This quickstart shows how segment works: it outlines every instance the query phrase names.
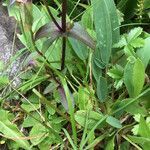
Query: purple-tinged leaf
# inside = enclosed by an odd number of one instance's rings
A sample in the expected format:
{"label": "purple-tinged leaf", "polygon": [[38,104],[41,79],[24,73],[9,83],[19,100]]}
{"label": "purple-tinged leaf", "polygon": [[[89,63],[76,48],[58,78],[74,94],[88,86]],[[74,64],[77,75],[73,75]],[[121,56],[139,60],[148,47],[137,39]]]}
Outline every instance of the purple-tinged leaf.
{"label": "purple-tinged leaf", "polygon": [[43,26],[36,32],[35,36],[35,40],[37,40],[41,38],[48,37],[48,38],[51,37],[56,36],[54,37],[58,37],[62,34],[61,33],[53,22],[49,23],[48,23]]}
{"label": "purple-tinged leaf", "polygon": [[[43,26],[36,32],[35,36],[35,40],[39,40],[38,39],[46,37],[51,39],[50,42],[51,43],[56,39],[59,37],[65,37],[63,36],[67,37],[68,36],[80,41],[91,48],[94,49],[96,48],[96,44],[94,40],[92,38],[82,26],[78,23],[74,23],[74,25],[70,27],[70,23],[67,23],[67,32],[65,33],[62,32],[58,30],[58,29],[54,23],[52,22],[50,23],[48,23]],[[59,21],[58,22],[61,26],[61,22]]]}
{"label": "purple-tinged leaf", "polygon": [[82,42],[88,46],[92,49],[94,49],[95,51],[96,45],[96,44],[94,40],[92,38],[82,26],[78,23],[74,23],[73,28],[72,26],[72,30],[71,28],[69,32],[68,31],[68,36],[76,39]]}
{"label": "purple-tinged leaf", "polygon": [[[65,92],[63,87],[59,86],[58,89],[58,91],[60,95],[61,100],[60,98],[61,103],[67,112],[69,110],[68,106],[68,102],[67,101]],[[74,100],[72,95],[70,91],[70,95],[72,102],[74,108]]]}

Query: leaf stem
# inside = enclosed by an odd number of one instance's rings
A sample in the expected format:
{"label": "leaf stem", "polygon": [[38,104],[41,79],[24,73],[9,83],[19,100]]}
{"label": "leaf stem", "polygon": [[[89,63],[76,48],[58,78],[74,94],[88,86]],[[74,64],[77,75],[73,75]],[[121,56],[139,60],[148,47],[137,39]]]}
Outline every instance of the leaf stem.
{"label": "leaf stem", "polygon": [[62,40],[62,55],[61,66],[61,70],[63,70],[65,65],[65,61],[66,47],[66,37],[63,37]]}
{"label": "leaf stem", "polygon": [[[67,6],[67,0],[63,0],[62,5],[62,22],[61,20],[62,26],[62,32],[65,33],[66,31],[66,20]],[[63,70],[65,65],[65,61],[66,49],[66,37],[63,37],[62,40],[62,53],[61,66],[61,70]]]}
{"label": "leaf stem", "polygon": [[62,5],[62,30],[65,34],[66,30],[66,20],[67,6],[67,0],[63,0]]}
{"label": "leaf stem", "polygon": [[47,1],[45,0],[43,0],[43,2],[52,20],[56,26],[59,30],[59,31],[63,31],[62,27],[59,25],[52,13],[49,7],[48,6]]}

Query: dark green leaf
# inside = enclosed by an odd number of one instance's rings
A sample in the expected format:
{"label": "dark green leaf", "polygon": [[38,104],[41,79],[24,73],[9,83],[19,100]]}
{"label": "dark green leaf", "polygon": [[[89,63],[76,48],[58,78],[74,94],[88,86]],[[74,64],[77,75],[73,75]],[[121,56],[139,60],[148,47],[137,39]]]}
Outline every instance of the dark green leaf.
{"label": "dark green leaf", "polygon": [[100,101],[103,102],[107,99],[108,92],[108,88],[106,79],[103,77],[99,77],[99,79],[97,85],[97,95]]}
{"label": "dark green leaf", "polygon": [[106,64],[108,64],[110,57],[111,53],[112,45],[113,44],[117,42],[118,42],[119,38],[119,29],[115,30],[119,25],[119,21],[116,10],[115,5],[113,0],[100,0],[102,1],[96,0],[92,0],[93,11],[95,28],[96,28],[97,38],[97,52],[98,50],[100,54],[99,57],[96,58],[101,60]]}

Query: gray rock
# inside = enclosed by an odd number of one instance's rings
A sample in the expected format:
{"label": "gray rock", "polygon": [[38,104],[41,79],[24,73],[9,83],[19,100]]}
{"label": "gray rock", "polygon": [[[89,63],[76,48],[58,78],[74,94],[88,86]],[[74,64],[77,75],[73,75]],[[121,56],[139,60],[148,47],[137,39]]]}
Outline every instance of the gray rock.
{"label": "gray rock", "polygon": [[13,58],[16,53],[22,46],[19,41],[20,40],[16,40],[15,35],[16,22],[14,18],[8,16],[7,12],[4,7],[0,4],[0,60],[4,67],[0,69],[0,76],[8,76],[11,81],[12,79],[12,86],[16,87],[19,83],[20,85],[20,80],[17,76],[21,69],[21,58],[16,58],[14,61]]}

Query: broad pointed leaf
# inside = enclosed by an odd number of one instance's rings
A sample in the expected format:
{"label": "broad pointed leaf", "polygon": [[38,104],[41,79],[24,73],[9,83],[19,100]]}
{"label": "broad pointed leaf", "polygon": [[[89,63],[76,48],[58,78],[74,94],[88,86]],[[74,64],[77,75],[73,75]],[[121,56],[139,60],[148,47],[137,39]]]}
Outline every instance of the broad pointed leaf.
{"label": "broad pointed leaf", "polygon": [[130,61],[127,64],[125,68],[124,75],[124,82],[126,86],[130,97],[135,97],[139,95],[143,87],[144,83],[145,75],[145,71],[144,66],[140,59],[136,59],[134,62]]}
{"label": "broad pointed leaf", "polygon": [[37,31],[35,35],[35,39],[38,40],[38,39],[46,37],[50,38],[51,37],[52,38],[54,36],[56,38],[60,36],[62,34],[60,32],[56,26],[53,22],[49,22],[51,23],[48,23],[43,26]]}
{"label": "broad pointed leaf", "polygon": [[70,31],[68,32],[68,36],[76,39],[82,42],[86,45],[90,47],[91,49],[95,49],[96,47],[96,46],[95,42],[92,38],[82,26],[78,23],[74,23],[74,25]]}
{"label": "broad pointed leaf", "polygon": [[89,52],[89,51],[86,45],[75,39],[71,38],[69,38],[69,42],[70,42],[73,49],[77,55],[81,60],[86,60],[88,56]]}
{"label": "broad pointed leaf", "polygon": [[137,54],[142,61],[145,67],[146,68],[150,60],[150,37],[149,37],[145,39],[145,42],[144,47],[138,50],[137,49]]}

